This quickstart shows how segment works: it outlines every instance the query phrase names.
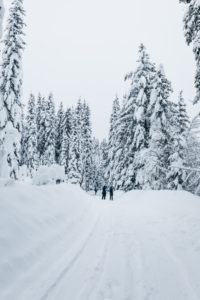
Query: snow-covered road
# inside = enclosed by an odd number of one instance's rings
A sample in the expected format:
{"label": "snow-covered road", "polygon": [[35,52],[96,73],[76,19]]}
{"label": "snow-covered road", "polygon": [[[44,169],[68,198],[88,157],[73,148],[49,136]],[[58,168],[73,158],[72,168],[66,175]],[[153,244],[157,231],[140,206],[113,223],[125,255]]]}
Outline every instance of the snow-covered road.
{"label": "snow-covered road", "polygon": [[76,187],[65,185],[60,186],[36,187],[31,186],[0,188],[0,300],[7,300],[173,300],[200,300],[200,199],[185,192],[157,192],[147,191],[143,192],[135,191],[122,195],[115,201],[101,201],[99,197],[87,195]]}

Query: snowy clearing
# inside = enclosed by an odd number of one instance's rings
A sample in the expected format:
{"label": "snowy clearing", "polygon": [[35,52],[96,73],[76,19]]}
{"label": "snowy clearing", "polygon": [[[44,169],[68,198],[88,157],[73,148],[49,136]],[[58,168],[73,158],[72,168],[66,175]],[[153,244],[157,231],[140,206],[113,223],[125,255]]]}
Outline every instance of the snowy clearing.
{"label": "snowy clearing", "polygon": [[200,199],[186,192],[160,191],[135,191],[125,194],[119,194],[114,202],[101,200],[99,196],[88,195],[77,187],[65,184],[39,187],[26,184],[20,184],[0,189],[0,300],[7,300],[134,300],[187,300],[200,299],[200,220],[199,216],[200,206]]}

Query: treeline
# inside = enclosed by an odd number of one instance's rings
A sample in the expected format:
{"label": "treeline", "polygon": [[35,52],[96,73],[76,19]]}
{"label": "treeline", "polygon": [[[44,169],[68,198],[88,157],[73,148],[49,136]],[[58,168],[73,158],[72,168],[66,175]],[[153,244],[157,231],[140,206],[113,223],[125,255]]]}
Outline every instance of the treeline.
{"label": "treeline", "polygon": [[185,181],[187,174],[182,168],[187,161],[186,152],[186,142],[189,126],[190,125],[182,92],[181,91],[177,102],[169,100],[172,93],[172,86],[165,74],[162,66],[156,68],[155,64],[151,62],[144,46],[140,44],[139,53],[138,66],[136,70],[130,73],[124,78],[130,82],[130,87],[120,106],[119,100],[115,99],[113,103],[113,111],[111,117],[107,157],[107,170],[106,177],[109,182],[113,184],[116,188],[125,190],[140,189],[177,189],[182,187]]}
{"label": "treeline", "polygon": [[92,133],[90,111],[88,104],[84,101],[79,100],[75,107],[64,109],[62,101],[57,112],[55,111],[54,96],[50,94],[47,99],[39,94],[37,98],[31,93],[28,103],[27,113],[23,119],[22,141],[21,158],[20,165],[26,165],[28,169],[28,175],[31,177],[40,165],[49,166],[55,163],[64,167],[67,181],[74,184],[79,184],[83,189],[88,190],[94,189],[94,186],[101,187],[103,179],[101,157],[103,155],[102,146],[97,140],[92,138]]}

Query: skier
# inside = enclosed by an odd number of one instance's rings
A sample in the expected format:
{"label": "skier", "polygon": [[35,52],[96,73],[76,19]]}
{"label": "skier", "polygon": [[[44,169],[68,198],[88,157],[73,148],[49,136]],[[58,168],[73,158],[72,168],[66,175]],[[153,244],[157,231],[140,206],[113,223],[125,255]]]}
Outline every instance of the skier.
{"label": "skier", "polygon": [[95,195],[97,195],[98,190],[96,185],[95,187]]}
{"label": "skier", "polygon": [[110,200],[113,200],[114,191],[114,187],[112,186],[110,186],[110,191],[109,189],[110,195]]}
{"label": "skier", "polygon": [[106,198],[107,188],[104,184],[102,191],[102,200],[105,200]]}

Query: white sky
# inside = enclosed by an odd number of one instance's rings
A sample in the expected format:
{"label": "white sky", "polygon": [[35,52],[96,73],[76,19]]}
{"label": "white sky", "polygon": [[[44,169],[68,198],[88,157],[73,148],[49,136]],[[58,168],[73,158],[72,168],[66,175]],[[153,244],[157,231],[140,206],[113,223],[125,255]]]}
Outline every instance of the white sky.
{"label": "white sky", "polygon": [[[126,92],[127,86],[123,84],[124,75],[135,68],[139,43],[143,42],[146,46],[152,61],[158,64],[163,63],[168,77],[172,82],[175,93],[173,97],[176,98],[179,90],[184,89],[185,97],[192,115],[196,114],[200,109],[192,106],[191,102],[194,96],[193,82],[195,66],[192,49],[185,44],[182,20],[184,14],[185,6],[179,4],[178,0],[63,0],[24,0],[27,15],[26,20],[27,25],[26,34],[27,47],[24,57],[24,99],[27,99],[30,92],[48,94],[51,90],[54,94],[56,102],[62,101],[66,106],[73,105],[80,96],[88,101],[91,107],[93,128],[95,136],[101,138],[108,136],[109,120],[113,100],[116,93],[121,97]],[[4,0],[8,10],[11,0]]]}

